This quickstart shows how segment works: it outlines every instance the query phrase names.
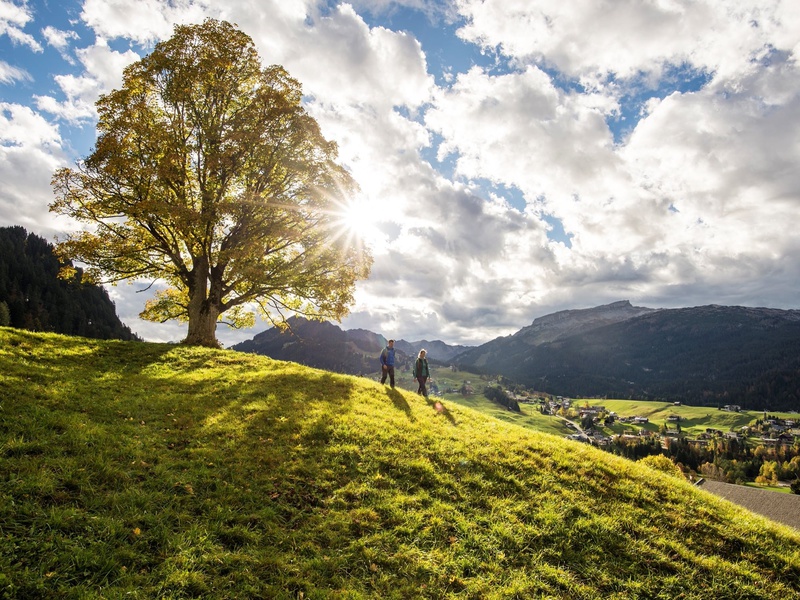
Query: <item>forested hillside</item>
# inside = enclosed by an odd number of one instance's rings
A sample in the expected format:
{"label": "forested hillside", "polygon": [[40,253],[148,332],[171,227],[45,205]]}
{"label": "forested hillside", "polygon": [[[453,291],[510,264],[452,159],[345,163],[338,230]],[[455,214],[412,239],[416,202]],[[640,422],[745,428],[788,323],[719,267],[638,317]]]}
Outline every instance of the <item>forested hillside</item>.
{"label": "forested hillside", "polygon": [[733,404],[756,410],[800,410],[800,311],[711,305],[702,307],[655,310],[607,325],[570,329],[567,334],[539,344],[521,335],[500,338],[456,358],[462,368],[502,375],[549,393],[571,396],[678,400],[697,405],[717,405]]}
{"label": "forested hillside", "polygon": [[82,282],[82,273],[80,268],[69,282],[59,278],[60,263],[48,241],[18,226],[0,228],[0,324],[23,329],[67,334],[93,338],[132,340],[139,339],[118,317],[114,305],[103,288]]}

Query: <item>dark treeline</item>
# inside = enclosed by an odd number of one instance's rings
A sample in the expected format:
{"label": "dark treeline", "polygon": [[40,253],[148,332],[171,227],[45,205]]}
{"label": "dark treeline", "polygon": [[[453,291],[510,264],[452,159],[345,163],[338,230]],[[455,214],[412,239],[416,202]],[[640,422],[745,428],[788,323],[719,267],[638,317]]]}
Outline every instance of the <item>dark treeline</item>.
{"label": "dark treeline", "polygon": [[507,394],[500,386],[494,385],[487,385],[484,390],[484,396],[489,399],[515,412],[520,413],[521,411],[518,402]]}
{"label": "dark treeline", "polygon": [[653,437],[632,441],[619,438],[606,448],[611,452],[635,460],[651,455],[664,454],[680,467],[685,473],[731,483],[759,482],[767,484],[800,479],[800,444],[765,445],[759,441],[747,439],[730,439],[722,437],[716,437],[703,444],[684,438],[669,438],[664,449],[660,439]]}
{"label": "dark treeline", "polygon": [[58,275],[62,265],[55,255],[53,246],[43,238],[28,232],[21,226],[0,228],[0,325],[32,330],[103,339],[140,340],[118,317],[115,308],[103,287],[82,282],[82,270],[78,269],[70,280],[59,279]]}

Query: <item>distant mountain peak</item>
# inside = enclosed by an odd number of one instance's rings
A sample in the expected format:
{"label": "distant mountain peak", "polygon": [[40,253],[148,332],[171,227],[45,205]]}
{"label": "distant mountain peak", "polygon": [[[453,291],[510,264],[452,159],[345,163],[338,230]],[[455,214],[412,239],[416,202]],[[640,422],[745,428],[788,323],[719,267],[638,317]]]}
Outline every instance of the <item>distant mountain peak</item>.
{"label": "distant mountain peak", "polygon": [[531,325],[510,336],[497,339],[459,355],[455,361],[463,370],[477,369],[486,374],[497,374],[548,393],[577,397],[597,396],[673,400],[705,405],[737,404],[749,408],[776,410],[799,410],[797,391],[800,387],[800,311],[715,305],[686,308],[656,309],[632,306],[627,300],[589,309],[561,311],[535,320]]}
{"label": "distant mountain peak", "polygon": [[532,324],[515,333],[514,337],[524,338],[527,343],[535,345],[556,340],[579,330],[584,332],[593,328],[620,322],[632,318],[657,310],[650,308],[632,306],[629,300],[622,300],[592,308],[565,310],[554,313],[535,319]]}
{"label": "distant mountain peak", "polygon": [[[363,329],[343,330],[335,324],[325,321],[310,320],[303,317],[293,316],[288,321],[290,328],[285,332],[273,327],[257,334],[251,339],[238,343],[230,348],[234,350],[265,355],[280,360],[288,360],[315,367],[344,373],[357,374],[369,373],[379,369],[378,355],[387,342],[385,336]],[[398,359],[401,363],[408,357],[416,357],[420,349],[425,348],[431,360],[447,361],[471,347],[463,346],[452,346],[438,340],[413,342],[397,339],[394,346],[398,353]]]}

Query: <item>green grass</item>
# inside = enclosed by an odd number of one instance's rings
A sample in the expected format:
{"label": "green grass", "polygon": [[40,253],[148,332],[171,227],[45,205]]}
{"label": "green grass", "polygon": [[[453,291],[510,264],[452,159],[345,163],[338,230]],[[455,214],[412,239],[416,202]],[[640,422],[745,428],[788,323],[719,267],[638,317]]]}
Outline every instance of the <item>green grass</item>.
{"label": "green grass", "polygon": [[221,598],[334,599],[387,598],[569,598],[573,599],[788,598],[800,595],[800,535],[658,471],[579,444],[494,419],[446,399],[440,405],[403,390],[392,391],[372,381],[320,371],[249,354],[169,345],[98,341],[0,328],[0,599]]}
{"label": "green grass", "polygon": [[[683,405],[676,406],[669,402],[634,400],[588,400],[578,399],[573,401],[573,406],[580,407],[585,404],[602,406],[620,416],[643,416],[650,420],[644,427],[657,432],[671,414],[680,416],[681,431],[690,437],[694,437],[710,428],[726,431],[738,431],[741,427],[754,424],[757,419],[763,418],[763,411],[730,412],[714,408]],[[618,423],[609,430],[618,433],[625,429],[639,430],[643,426],[633,423]],[[768,413],[776,416],[788,418],[798,418],[787,413]],[[668,426],[673,430],[676,424],[672,422]]]}
{"label": "green grass", "polygon": [[[470,395],[463,395],[459,393],[444,393],[442,397],[444,401],[461,406],[472,408],[484,414],[503,421],[525,427],[539,432],[563,436],[575,432],[566,427],[564,419],[550,415],[542,415],[537,404],[528,404],[520,403],[520,413],[514,412],[490,400],[482,394],[487,382],[480,375],[463,371],[453,371],[447,367],[431,366],[431,372],[432,377],[442,391],[450,387],[459,388],[465,382],[470,382],[473,388],[474,393]],[[397,386],[410,391],[418,390],[418,383],[412,378],[410,372],[397,372],[396,380]],[[372,379],[379,379],[380,372],[367,376]]]}

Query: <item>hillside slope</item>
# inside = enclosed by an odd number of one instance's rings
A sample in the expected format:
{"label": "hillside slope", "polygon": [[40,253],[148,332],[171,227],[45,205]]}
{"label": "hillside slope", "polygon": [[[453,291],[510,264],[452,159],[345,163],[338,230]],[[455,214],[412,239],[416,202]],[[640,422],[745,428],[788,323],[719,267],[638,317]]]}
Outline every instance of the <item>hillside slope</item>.
{"label": "hillside slope", "polygon": [[692,487],[689,483],[588,447],[499,422],[465,408],[446,406],[369,381],[237,352],[154,344],[98,341],[0,328],[0,597],[9,598],[537,598],[788,598],[800,595],[800,535]]}
{"label": "hillside slope", "polygon": [[[98,285],[84,283],[80,268],[70,280],[61,279],[58,274],[63,265],[55,254],[53,246],[46,240],[33,233],[28,233],[22,226],[0,227],[0,324],[25,329],[61,333],[95,338],[132,340],[139,339],[117,316],[115,307],[106,290]],[[69,260],[65,265],[73,267]]]}
{"label": "hillside slope", "polygon": [[583,311],[565,311],[555,324],[551,315],[512,336],[501,338],[456,357],[455,361],[464,369],[476,369],[492,374],[500,374],[542,391],[567,396],[678,400],[697,405],[737,404],[752,410],[800,410],[800,311],[713,305],[678,309],[639,309],[635,307],[614,311],[617,316],[630,316],[605,323],[600,318],[587,320],[586,316],[607,313],[610,306]]}

